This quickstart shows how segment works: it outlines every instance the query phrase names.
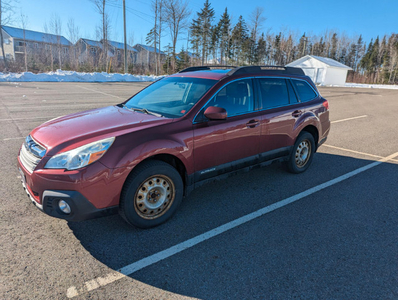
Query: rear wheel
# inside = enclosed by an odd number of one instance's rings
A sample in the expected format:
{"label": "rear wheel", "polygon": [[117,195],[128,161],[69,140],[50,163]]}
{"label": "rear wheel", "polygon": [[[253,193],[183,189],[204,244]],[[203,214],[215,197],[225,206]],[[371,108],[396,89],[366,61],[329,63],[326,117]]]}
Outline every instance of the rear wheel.
{"label": "rear wheel", "polygon": [[156,226],[168,220],[176,211],[183,198],[183,183],[180,175],[174,167],[162,161],[156,161],[155,160],[145,162],[137,167],[129,176],[122,191],[120,206],[120,214],[128,223],[141,228],[148,228]]}
{"label": "rear wheel", "polygon": [[301,173],[307,170],[312,163],[313,155],[315,151],[315,144],[313,136],[307,132],[302,132],[298,137],[294,146],[291,154],[287,164],[289,171],[293,173]]}

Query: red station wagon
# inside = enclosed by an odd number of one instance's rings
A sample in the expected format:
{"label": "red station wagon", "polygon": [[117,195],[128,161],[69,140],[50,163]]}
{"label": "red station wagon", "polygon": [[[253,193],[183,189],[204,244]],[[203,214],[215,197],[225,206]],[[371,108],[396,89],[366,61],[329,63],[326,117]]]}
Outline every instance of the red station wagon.
{"label": "red station wagon", "polygon": [[233,173],[250,170],[254,166],[270,164],[275,161],[285,161],[289,170],[295,173],[304,172],[311,164],[313,155],[326,139],[330,129],[328,101],[322,98],[313,82],[298,68],[270,66],[232,67],[215,68],[204,66],[189,68],[155,82],[139,92],[123,103],[117,105],[73,114],[51,120],[34,129],[26,139],[19,153],[18,162],[24,188],[34,204],[48,215],[70,221],[78,221],[104,215],[118,211],[127,222],[138,227],[147,228],[161,224],[175,213],[183,197],[195,188],[205,183],[229,176]]}

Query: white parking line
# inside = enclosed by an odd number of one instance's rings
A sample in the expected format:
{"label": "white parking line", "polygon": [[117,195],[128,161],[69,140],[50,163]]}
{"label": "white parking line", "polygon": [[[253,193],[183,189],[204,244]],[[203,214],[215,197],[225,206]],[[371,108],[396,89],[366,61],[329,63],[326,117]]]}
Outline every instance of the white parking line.
{"label": "white parking line", "polygon": [[96,90],[85,87],[79,85],[75,85],[80,88],[81,88],[94,92],[109,96],[120,99],[122,99],[127,100],[118,96],[106,93]]}
{"label": "white parking line", "polygon": [[[321,146],[325,146],[330,148],[339,150],[353,153],[357,154],[371,157],[379,159],[384,157],[367,153],[357,151],[344,148],[334,146],[326,144],[324,144]],[[391,159],[391,161],[398,162],[398,160]]]}
{"label": "white parking line", "polygon": [[58,116],[50,116],[48,117],[40,117],[24,118],[17,118],[9,119],[11,118],[7,119],[0,119],[0,121],[13,121],[30,120],[47,119],[51,119],[56,117]]}
{"label": "white parking line", "polygon": [[112,272],[103,277],[99,277],[86,282],[79,287],[73,286],[67,289],[66,295],[69,299],[104,286],[121,279],[138,271],[170,257],[194,246],[205,241],[232,229],[285,206],[345,180],[365,171],[375,167],[398,156],[398,152],[374,162],[312,188],[263,208],[206,232],[188,240],[180,243],[167,249],[149,256],[122,268],[117,271]]}
{"label": "white parking line", "polygon": [[367,115],[364,115],[360,116],[349,118],[338,120],[330,122],[332,123],[337,123],[347,121],[356,119],[363,118],[367,117]]}
{"label": "white parking line", "polygon": [[27,138],[25,137],[13,137],[11,138],[4,138],[3,141],[15,140]]}

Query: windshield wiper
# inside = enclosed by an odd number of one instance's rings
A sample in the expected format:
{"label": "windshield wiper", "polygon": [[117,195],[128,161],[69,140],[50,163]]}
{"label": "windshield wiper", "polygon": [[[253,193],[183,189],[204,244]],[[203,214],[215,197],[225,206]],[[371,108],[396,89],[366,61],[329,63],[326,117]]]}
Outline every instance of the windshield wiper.
{"label": "windshield wiper", "polygon": [[145,108],[133,108],[135,107],[130,108],[128,107],[124,104],[122,104],[123,107],[129,110],[134,111],[142,112],[146,114],[148,114],[159,117],[163,117],[162,115],[148,110]]}

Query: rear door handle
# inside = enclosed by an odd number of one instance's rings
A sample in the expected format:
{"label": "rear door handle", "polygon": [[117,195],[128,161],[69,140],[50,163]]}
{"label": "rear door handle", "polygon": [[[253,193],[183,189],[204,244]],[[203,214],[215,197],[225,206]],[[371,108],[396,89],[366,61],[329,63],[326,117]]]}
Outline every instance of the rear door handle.
{"label": "rear door handle", "polygon": [[302,111],[301,110],[297,110],[293,112],[292,115],[294,117],[300,117],[302,115]]}
{"label": "rear door handle", "polygon": [[257,120],[253,120],[255,119],[251,120],[246,124],[247,127],[252,128],[253,128],[259,125],[261,123]]}

